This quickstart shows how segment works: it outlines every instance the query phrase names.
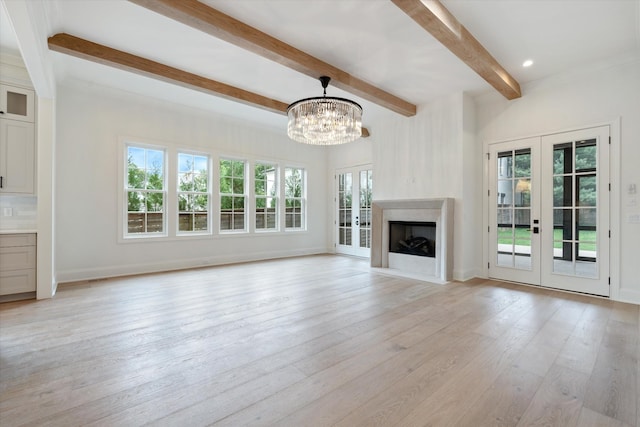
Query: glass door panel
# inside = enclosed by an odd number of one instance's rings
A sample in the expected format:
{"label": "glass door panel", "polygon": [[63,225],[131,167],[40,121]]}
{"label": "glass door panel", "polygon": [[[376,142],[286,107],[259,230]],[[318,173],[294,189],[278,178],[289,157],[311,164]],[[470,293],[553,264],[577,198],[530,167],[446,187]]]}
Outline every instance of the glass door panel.
{"label": "glass door panel", "polygon": [[491,243],[490,273],[493,277],[516,281],[531,280],[531,276],[539,275],[538,270],[539,266],[538,257],[533,248],[538,246],[538,238],[534,234],[534,222],[538,221],[536,199],[531,196],[537,186],[535,170],[537,166],[532,154],[537,148],[538,138],[494,145],[490,154],[491,169],[491,180],[490,195],[495,194],[491,199],[492,207],[492,224],[489,228]]}
{"label": "glass door panel", "polygon": [[360,183],[359,187],[360,193],[360,211],[359,220],[360,242],[360,247],[370,249],[371,245],[371,231],[372,199],[372,170],[362,170],[360,173]]}
{"label": "glass door panel", "polygon": [[372,179],[372,171],[370,167],[360,167],[336,172],[336,179],[337,184],[336,191],[336,252],[346,254],[366,257],[370,257],[371,231]]}
{"label": "glass door panel", "polygon": [[489,251],[489,277],[600,295],[609,296],[608,278],[609,264],[609,190],[608,149],[609,127],[606,126],[490,145],[489,176],[490,202]]}
{"label": "glass door panel", "polygon": [[352,200],[353,196],[352,173],[345,173],[341,174],[338,174],[338,244],[342,246],[352,246],[352,219]]}
{"label": "glass door panel", "polygon": [[545,240],[544,246],[552,248],[548,255],[549,261],[544,264],[542,282],[554,287],[599,295],[609,295],[608,274],[608,254],[609,246],[608,226],[609,222],[608,155],[608,145],[609,130],[607,126],[543,137],[545,155],[551,163],[548,167],[549,172],[548,185],[554,194],[546,211],[550,212],[553,225],[552,233]]}

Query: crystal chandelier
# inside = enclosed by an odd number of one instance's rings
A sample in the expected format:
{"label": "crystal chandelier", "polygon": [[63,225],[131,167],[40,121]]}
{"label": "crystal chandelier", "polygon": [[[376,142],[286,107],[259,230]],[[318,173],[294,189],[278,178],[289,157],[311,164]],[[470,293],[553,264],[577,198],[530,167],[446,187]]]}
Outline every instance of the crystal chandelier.
{"label": "crystal chandelier", "polygon": [[290,104],[287,109],[288,121],[288,136],[298,142],[317,145],[333,145],[351,142],[360,137],[362,126],[361,120],[362,114],[362,107],[355,102],[347,99],[334,97],[327,97],[325,92],[331,78],[323,75],[320,79],[324,92],[324,96],[303,99]]}

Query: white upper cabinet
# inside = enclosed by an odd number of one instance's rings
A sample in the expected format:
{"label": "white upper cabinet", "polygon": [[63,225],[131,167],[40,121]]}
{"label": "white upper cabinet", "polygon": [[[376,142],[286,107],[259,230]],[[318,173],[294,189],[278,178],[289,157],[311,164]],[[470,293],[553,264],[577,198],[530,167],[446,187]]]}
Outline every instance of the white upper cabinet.
{"label": "white upper cabinet", "polygon": [[35,112],[34,103],[35,95],[33,90],[10,85],[0,84],[0,118],[24,121],[33,123],[35,120]]}
{"label": "white upper cabinet", "polygon": [[35,147],[34,124],[16,120],[12,120],[0,119],[0,194],[5,193],[10,193],[35,194]]}

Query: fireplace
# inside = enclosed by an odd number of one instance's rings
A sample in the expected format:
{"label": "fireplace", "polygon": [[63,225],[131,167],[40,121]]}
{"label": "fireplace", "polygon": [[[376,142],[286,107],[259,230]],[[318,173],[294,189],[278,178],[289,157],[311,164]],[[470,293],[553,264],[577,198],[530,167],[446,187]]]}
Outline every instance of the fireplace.
{"label": "fireplace", "polygon": [[450,198],[441,199],[399,200],[373,201],[372,209],[371,267],[380,268],[382,272],[412,277],[436,283],[445,283],[452,280],[453,260],[453,215],[454,199]]}
{"label": "fireplace", "polygon": [[389,221],[389,252],[409,255],[435,258],[436,242],[436,222],[402,221]]}

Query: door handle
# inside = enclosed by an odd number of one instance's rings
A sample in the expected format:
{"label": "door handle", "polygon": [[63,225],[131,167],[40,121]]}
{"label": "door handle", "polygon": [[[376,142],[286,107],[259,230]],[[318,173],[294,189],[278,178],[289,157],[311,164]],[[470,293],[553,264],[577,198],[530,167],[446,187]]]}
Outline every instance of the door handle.
{"label": "door handle", "polygon": [[539,227],[535,226],[537,227],[533,227],[533,232],[534,234],[538,234],[539,232]]}

